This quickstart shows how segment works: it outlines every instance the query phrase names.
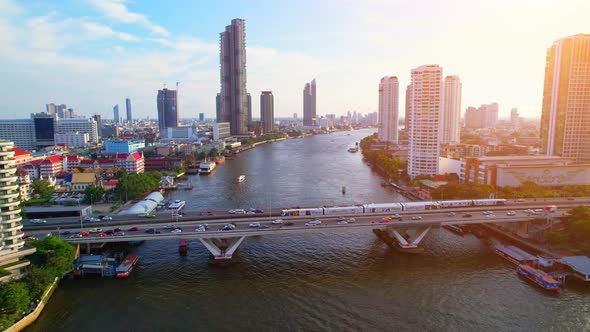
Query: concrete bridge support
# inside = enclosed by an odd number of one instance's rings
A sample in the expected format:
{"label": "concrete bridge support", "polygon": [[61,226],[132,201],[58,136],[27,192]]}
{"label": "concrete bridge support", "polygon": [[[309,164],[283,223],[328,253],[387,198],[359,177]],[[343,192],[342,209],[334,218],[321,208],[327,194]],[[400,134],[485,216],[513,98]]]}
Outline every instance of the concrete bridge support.
{"label": "concrete bridge support", "polygon": [[517,234],[519,236],[523,238],[528,238],[529,233],[528,231],[529,225],[529,221],[522,221],[518,223]]}
{"label": "concrete bridge support", "polygon": [[395,238],[399,250],[403,252],[412,253],[420,253],[424,251],[423,247],[419,246],[419,245],[428,232],[430,231],[431,227],[427,227],[405,228],[402,229],[398,228],[393,228],[392,226],[388,226],[386,230],[388,234]]}
{"label": "concrete bridge support", "polygon": [[245,238],[246,237],[234,237],[230,238],[210,238],[200,239],[201,243],[207,248],[211,255],[215,260],[231,259],[234,253],[238,248]]}

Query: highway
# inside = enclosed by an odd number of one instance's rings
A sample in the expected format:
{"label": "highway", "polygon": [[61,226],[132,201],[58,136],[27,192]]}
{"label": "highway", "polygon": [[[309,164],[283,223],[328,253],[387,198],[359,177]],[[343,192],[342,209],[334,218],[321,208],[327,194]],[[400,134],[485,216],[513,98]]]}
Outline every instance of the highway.
{"label": "highway", "polygon": [[[468,207],[399,213],[404,220],[383,221],[383,217],[391,214],[384,214],[369,215],[365,214],[344,216],[348,218],[355,218],[355,223],[337,224],[336,216],[318,216],[322,223],[316,226],[304,226],[314,217],[283,217],[284,222],[291,222],[290,227],[283,224],[271,224],[272,217],[257,215],[242,215],[238,219],[233,214],[221,219],[207,220],[198,217],[184,216],[173,222],[168,218],[164,220],[156,219],[142,219],[93,223],[82,229],[100,228],[104,231],[119,228],[123,229],[124,235],[118,236],[96,237],[96,233],[80,238],[62,234],[66,232],[79,233],[81,229],[78,224],[46,225],[38,225],[26,228],[27,234],[35,236],[45,236],[49,233],[55,236],[59,236],[72,243],[92,243],[174,239],[183,238],[189,239],[194,238],[228,238],[278,234],[290,234],[306,232],[382,228],[388,225],[396,227],[417,227],[440,226],[448,224],[509,223],[523,221],[533,218],[542,218],[546,215],[529,216],[523,211],[527,209],[543,208],[548,202],[532,204],[524,202],[524,204],[515,205],[480,207]],[[559,206],[559,210],[551,215],[555,217],[561,216],[568,208],[588,203],[566,200],[560,204],[552,203]],[[207,223],[210,227],[204,232],[196,232],[197,225]],[[236,229],[227,231],[221,230],[226,223],[235,223]],[[175,228],[182,229],[181,233],[172,233],[170,228],[163,228],[169,224],[174,224]],[[148,234],[144,231],[150,228],[160,229],[161,234]],[[495,217],[487,217],[482,213],[487,210],[494,212]],[[252,222],[260,222],[261,228],[248,227]],[[516,212],[516,216],[509,216],[505,213],[512,210]],[[420,216],[421,220],[412,220],[412,216]],[[138,227],[139,231],[128,231],[133,227]],[[473,217],[464,217],[468,212]],[[449,216],[452,211],[455,216]]]}

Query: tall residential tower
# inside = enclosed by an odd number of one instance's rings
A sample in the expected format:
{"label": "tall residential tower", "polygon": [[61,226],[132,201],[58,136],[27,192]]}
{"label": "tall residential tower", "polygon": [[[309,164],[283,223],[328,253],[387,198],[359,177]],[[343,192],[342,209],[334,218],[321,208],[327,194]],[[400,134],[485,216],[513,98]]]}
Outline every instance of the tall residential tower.
{"label": "tall residential tower", "polygon": [[231,135],[239,135],[248,133],[248,122],[251,112],[249,108],[249,100],[246,85],[247,81],[246,68],[245,20],[241,19],[233,19],[230,25],[226,26],[225,31],[220,34],[220,67],[221,88],[219,99],[219,115],[216,122],[229,122]]}
{"label": "tall residential tower", "polygon": [[316,80],[314,79],[310,82],[305,84],[303,92],[303,115],[304,113],[303,124],[305,126],[311,126],[317,124],[316,121],[317,114],[316,111]]}
{"label": "tall residential tower", "polygon": [[126,117],[127,122],[132,122],[132,111],[131,102],[130,98],[126,98]]}
{"label": "tall residential tower", "polygon": [[438,174],[440,147],[439,143],[440,139],[440,118],[443,107],[443,99],[442,68],[437,65],[425,65],[411,70],[411,77],[410,100],[409,106],[410,116],[409,146],[408,165],[408,173],[412,179],[418,175],[434,175]]}
{"label": "tall residential tower", "polygon": [[274,118],[274,97],[271,91],[262,91],[260,98],[260,110],[261,120],[263,128],[264,133],[268,133],[273,130]]}
{"label": "tall residential tower", "polygon": [[379,122],[378,137],[379,141],[397,144],[398,142],[398,123],[399,101],[399,83],[396,76],[386,76],[381,79],[379,86]]}
{"label": "tall residential tower", "polygon": [[590,34],[579,34],[558,40],[547,50],[541,124],[540,130],[542,149],[549,156],[558,156],[575,158],[576,162],[585,163],[590,163],[590,110]]}
{"label": "tall residential tower", "polygon": [[166,128],[171,127],[178,127],[179,123],[178,108],[178,99],[177,90],[171,90],[164,88],[163,90],[159,90],[157,97],[158,121],[160,134],[166,132]]}
{"label": "tall residential tower", "polygon": [[444,83],[444,104],[443,115],[441,121],[441,144],[456,144],[460,143],[460,135],[461,103],[461,93],[462,85],[458,76],[446,76]]}

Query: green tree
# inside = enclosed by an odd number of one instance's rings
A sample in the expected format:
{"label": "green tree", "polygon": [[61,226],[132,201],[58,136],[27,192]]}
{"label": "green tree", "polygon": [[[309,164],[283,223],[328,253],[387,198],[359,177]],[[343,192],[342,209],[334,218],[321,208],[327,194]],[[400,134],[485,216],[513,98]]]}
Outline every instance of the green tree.
{"label": "green tree", "polygon": [[31,301],[31,297],[27,285],[23,282],[9,282],[0,289],[0,312],[17,313],[23,312],[27,310]]}
{"label": "green tree", "polygon": [[30,294],[32,298],[39,298],[54,279],[52,272],[45,268],[40,267],[35,265],[31,265],[27,270],[26,276],[24,280],[27,282],[29,289]]}
{"label": "green tree", "polygon": [[35,180],[31,185],[33,193],[38,195],[42,198],[46,198],[46,199],[50,198],[54,191],[54,187],[50,187],[48,180]]}
{"label": "green tree", "polygon": [[217,157],[219,154],[219,152],[217,148],[214,147],[209,151],[208,156],[211,157]]}
{"label": "green tree", "polygon": [[98,202],[102,201],[105,192],[103,187],[92,185],[88,185],[90,186],[87,186],[84,192],[85,196],[84,201],[84,203],[89,204],[97,203]]}

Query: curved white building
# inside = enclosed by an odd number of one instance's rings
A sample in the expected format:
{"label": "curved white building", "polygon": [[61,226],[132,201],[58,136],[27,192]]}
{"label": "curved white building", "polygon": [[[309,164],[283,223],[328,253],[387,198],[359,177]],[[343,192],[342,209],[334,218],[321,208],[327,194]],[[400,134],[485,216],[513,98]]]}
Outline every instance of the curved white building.
{"label": "curved white building", "polygon": [[0,282],[4,282],[14,278],[19,278],[23,273],[23,269],[31,262],[21,260],[22,257],[35,252],[34,248],[23,250],[24,244],[20,212],[19,186],[17,180],[16,170],[13,147],[15,143],[7,141],[0,141],[0,268],[10,273],[4,276],[0,275]]}

